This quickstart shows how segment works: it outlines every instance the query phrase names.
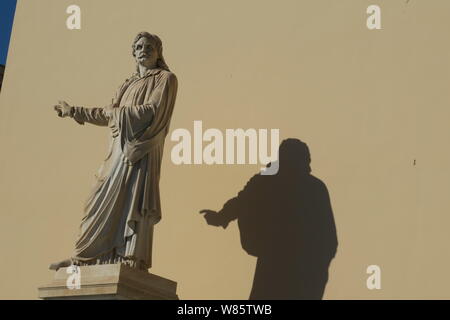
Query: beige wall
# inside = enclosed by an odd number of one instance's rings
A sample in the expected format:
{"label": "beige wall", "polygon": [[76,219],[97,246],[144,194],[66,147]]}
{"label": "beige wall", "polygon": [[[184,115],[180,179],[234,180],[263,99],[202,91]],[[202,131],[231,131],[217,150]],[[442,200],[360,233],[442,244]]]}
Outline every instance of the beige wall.
{"label": "beige wall", "polygon": [[[100,106],[108,104],[117,87],[135,69],[129,48],[136,33],[145,30],[158,34],[163,39],[166,61],[179,78],[179,91],[171,129],[192,127],[194,120],[202,120],[205,128],[280,128],[281,138],[297,138],[307,143],[311,151],[313,174],[325,182],[329,190],[338,232],[339,248],[331,267],[325,299],[367,298],[450,298],[448,242],[450,222],[448,192],[450,184],[449,119],[450,47],[448,40],[450,1],[403,0],[199,1],[20,0],[17,8],[4,83],[0,98],[0,210],[2,230],[0,234],[0,299],[37,298],[37,286],[47,282],[52,273],[46,269],[49,263],[66,257],[72,250],[82,214],[82,208],[95,172],[106,152],[108,133],[104,128],[79,125],[70,120],[57,118],[51,108],[60,98],[77,105]],[[254,165],[217,166],[175,166],[170,160],[170,149],[175,143],[167,140],[161,179],[163,219],[155,231],[153,272],[177,281],[181,299],[247,299],[251,287],[256,259],[242,251],[236,222],[226,230],[206,226],[198,211],[205,208],[218,209],[238,192],[259,167]],[[70,31],[65,28],[66,6],[75,3],[82,8],[82,31]],[[365,25],[367,5],[375,3],[381,5],[383,30],[369,31]],[[366,266],[377,263],[382,269],[382,290],[369,291],[366,287]]]}

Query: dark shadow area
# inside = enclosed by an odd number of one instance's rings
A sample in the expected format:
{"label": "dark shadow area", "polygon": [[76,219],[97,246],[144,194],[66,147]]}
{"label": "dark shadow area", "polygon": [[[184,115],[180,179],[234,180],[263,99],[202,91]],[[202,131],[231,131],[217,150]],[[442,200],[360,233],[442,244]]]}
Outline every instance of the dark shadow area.
{"label": "dark shadow area", "polygon": [[5,66],[1,65],[0,66],[0,92],[1,90],[2,85],[4,74]]}
{"label": "dark shadow area", "polygon": [[226,228],[231,221],[237,220],[239,228],[242,247],[249,254],[258,258],[249,299],[322,299],[328,279],[328,269],[337,249],[337,234],[330,199],[326,185],[311,174],[309,149],[306,144],[297,139],[286,139],[281,144],[279,150],[279,172],[275,175],[254,175],[234,199],[228,200],[221,211],[202,210],[208,224]]}

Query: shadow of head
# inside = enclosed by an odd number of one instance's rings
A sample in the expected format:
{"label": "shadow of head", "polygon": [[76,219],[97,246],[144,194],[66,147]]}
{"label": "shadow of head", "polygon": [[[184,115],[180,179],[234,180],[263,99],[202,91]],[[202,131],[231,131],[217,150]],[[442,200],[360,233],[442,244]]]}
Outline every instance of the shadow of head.
{"label": "shadow of head", "polygon": [[311,157],[309,149],[306,143],[303,142],[298,139],[290,138],[282,141],[279,147],[278,154],[278,173],[281,174],[291,175],[294,174],[309,174],[311,171],[310,162],[311,164]]}
{"label": "shadow of head", "polygon": [[242,247],[248,254],[258,257],[250,299],[321,299],[328,279],[328,268],[337,250],[337,234],[327,186],[319,179],[311,175],[311,156],[308,146],[300,140],[291,138],[283,141],[279,148],[279,169],[277,175],[254,175],[237,197],[229,201],[221,212],[225,214],[231,210],[238,223]]}

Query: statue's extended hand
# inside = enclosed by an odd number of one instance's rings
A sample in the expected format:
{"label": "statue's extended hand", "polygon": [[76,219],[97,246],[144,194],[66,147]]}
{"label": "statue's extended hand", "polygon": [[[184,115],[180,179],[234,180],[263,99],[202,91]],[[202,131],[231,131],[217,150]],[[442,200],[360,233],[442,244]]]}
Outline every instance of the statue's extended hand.
{"label": "statue's extended hand", "polygon": [[70,116],[72,111],[72,107],[64,101],[58,101],[58,105],[56,105],[54,106],[54,110],[57,112],[58,116],[62,118]]}
{"label": "statue's extended hand", "polygon": [[204,214],[204,217],[208,225],[217,226],[221,226],[225,229],[228,225],[228,221],[225,220],[223,215],[215,211],[207,209],[203,209],[198,213]]}

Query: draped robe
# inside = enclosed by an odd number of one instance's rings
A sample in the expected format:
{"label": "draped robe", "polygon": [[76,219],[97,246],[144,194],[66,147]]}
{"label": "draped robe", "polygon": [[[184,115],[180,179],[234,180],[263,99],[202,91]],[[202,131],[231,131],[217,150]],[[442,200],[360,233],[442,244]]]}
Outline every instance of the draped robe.
{"label": "draped robe", "polygon": [[160,192],[159,187],[160,171],[165,139],[168,132],[176,98],[178,82],[176,76],[171,72],[158,68],[148,70],[144,77],[137,74],[128,79],[118,90],[112,107],[96,108],[73,107],[72,117],[80,124],[89,123],[101,126],[108,126],[111,131],[111,142],[108,154],[96,175],[96,180],[85,206],[85,214],[81,222],[80,231],[72,258],[73,263],[80,265],[117,263],[122,262],[141,269],[151,268],[153,226],[161,220]]}

